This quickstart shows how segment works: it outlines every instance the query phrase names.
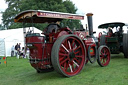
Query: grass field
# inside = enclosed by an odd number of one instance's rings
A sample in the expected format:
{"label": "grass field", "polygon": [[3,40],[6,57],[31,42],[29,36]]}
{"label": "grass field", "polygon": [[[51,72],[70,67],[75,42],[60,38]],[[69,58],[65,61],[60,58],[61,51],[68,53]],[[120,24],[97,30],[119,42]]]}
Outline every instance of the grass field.
{"label": "grass field", "polygon": [[30,66],[29,61],[26,59],[16,59],[16,57],[8,57],[7,60],[7,68],[6,66],[3,62],[3,60],[0,60],[1,61],[0,68],[0,85],[128,85],[128,59],[123,58],[123,55],[121,54],[119,55],[112,55],[111,61],[109,65],[106,67],[101,67],[96,63],[92,64],[88,63],[81,72],[81,73],[75,76],[68,78],[64,77],[60,75],[55,71],[46,73],[39,73],[41,74],[36,73],[36,70]]}

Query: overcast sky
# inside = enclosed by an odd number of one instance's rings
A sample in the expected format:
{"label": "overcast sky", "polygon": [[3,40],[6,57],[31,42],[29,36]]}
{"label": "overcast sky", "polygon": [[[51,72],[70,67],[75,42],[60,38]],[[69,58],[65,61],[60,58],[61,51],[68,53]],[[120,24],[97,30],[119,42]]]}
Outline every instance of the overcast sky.
{"label": "overcast sky", "polygon": [[[94,14],[93,17],[93,24],[94,30],[96,30],[97,26],[103,23],[112,22],[123,22],[128,23],[128,0],[70,0],[73,1],[73,2],[78,9],[78,13],[77,11],[78,14],[86,15],[86,13],[90,13],[90,12]],[[5,0],[0,0],[0,11],[2,11],[7,8],[7,6],[4,1]],[[84,25],[87,24],[87,19],[85,15],[85,19],[86,20],[82,21]],[[1,20],[0,22],[1,24]]]}
{"label": "overcast sky", "polygon": [[[77,7],[78,7],[79,11],[79,13],[84,14],[88,13],[89,12],[93,13],[94,14],[93,17],[93,23],[94,27],[96,27],[100,24],[110,22],[123,22],[128,23],[128,0],[72,0]],[[86,20],[87,21],[85,16],[85,24],[86,22],[87,24]]]}
{"label": "overcast sky", "polygon": [[[6,5],[4,0],[0,0],[0,12],[2,11],[4,11],[7,7],[7,3]],[[0,14],[0,25],[2,22],[1,18],[2,20],[1,15],[2,17],[1,13]]]}

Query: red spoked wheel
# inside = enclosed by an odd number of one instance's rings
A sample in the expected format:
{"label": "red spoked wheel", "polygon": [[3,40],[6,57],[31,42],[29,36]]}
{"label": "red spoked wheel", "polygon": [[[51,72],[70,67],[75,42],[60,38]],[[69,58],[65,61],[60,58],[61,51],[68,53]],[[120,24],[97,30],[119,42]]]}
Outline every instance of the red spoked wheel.
{"label": "red spoked wheel", "polygon": [[73,35],[65,35],[57,39],[53,46],[52,50],[52,54],[51,58],[52,64],[55,70],[62,75],[69,77],[73,76],[77,74],[81,71],[85,64],[86,52],[85,47],[83,43],[77,36]]}
{"label": "red spoked wheel", "polygon": [[98,56],[97,61],[100,66],[103,67],[108,65],[110,61],[110,51],[108,47],[103,45],[99,47],[98,50]]}

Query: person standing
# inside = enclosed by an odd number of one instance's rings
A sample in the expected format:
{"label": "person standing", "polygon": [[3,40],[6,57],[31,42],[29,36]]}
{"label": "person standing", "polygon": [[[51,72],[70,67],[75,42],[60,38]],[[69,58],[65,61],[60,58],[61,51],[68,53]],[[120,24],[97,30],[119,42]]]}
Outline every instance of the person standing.
{"label": "person standing", "polygon": [[23,46],[22,49],[20,53],[20,58],[22,55],[22,58],[26,58],[25,54],[25,50]]}
{"label": "person standing", "polygon": [[15,56],[19,55],[18,54],[17,50],[18,46],[18,42],[15,46]]}
{"label": "person standing", "polygon": [[21,50],[21,46],[20,48],[21,43],[19,43],[17,49],[18,47],[19,52]]}
{"label": "person standing", "polygon": [[16,56],[19,60],[20,51],[20,47],[21,43],[18,44],[18,42],[15,46],[15,52],[16,50],[15,54],[16,52]]}
{"label": "person standing", "polygon": [[25,55],[27,59],[29,59],[30,53],[30,51],[28,47],[26,49],[26,54]]}
{"label": "person standing", "polygon": [[19,59],[21,47],[20,48],[21,43],[20,43],[18,44],[17,45],[17,58]]}
{"label": "person standing", "polygon": [[14,44],[11,49],[11,57],[15,56],[14,55],[14,49],[15,51]]}

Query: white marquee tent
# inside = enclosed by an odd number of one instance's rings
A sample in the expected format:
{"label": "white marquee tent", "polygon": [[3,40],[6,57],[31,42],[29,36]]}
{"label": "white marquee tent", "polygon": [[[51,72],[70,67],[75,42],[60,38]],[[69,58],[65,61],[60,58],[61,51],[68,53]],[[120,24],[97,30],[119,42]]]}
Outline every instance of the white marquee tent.
{"label": "white marquee tent", "polygon": [[[21,47],[24,47],[24,41],[23,28],[20,28],[16,29],[4,30],[0,31],[0,56],[11,56],[11,49],[13,45],[14,47],[17,43],[21,43]],[[34,32],[37,33],[42,33],[42,31],[36,28],[32,27],[28,28],[25,28],[26,31],[30,29],[34,29]]]}

